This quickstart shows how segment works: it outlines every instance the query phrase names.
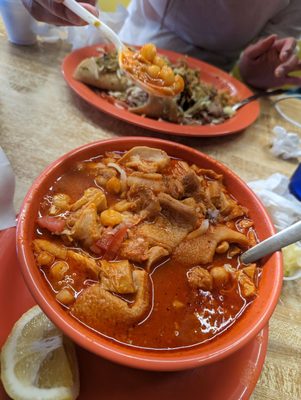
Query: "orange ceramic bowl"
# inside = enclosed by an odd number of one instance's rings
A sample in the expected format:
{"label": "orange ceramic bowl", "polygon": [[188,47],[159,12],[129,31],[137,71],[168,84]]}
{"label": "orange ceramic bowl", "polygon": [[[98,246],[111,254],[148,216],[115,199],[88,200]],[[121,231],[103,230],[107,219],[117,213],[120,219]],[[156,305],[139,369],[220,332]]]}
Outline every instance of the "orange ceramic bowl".
{"label": "orange ceramic bowl", "polygon": [[121,364],[142,369],[155,370],[181,370],[196,367],[217,361],[238,350],[256,336],[267,324],[277,303],[280,294],[282,281],[282,260],[279,251],[264,261],[258,296],[248,309],[244,313],[232,326],[215,339],[190,349],[166,351],[144,350],[122,345],[107,339],[88,328],[66,313],[54,298],[48,285],[36,265],[31,246],[35,227],[35,223],[42,198],[54,181],[71,167],[74,163],[102,154],[106,151],[126,150],[138,145],[144,145],[165,150],[169,155],[181,158],[204,168],[212,169],[224,175],[224,182],[229,190],[241,204],[247,207],[254,222],[259,239],[263,240],[274,233],[274,227],[268,215],[260,201],[244,182],[229,169],[213,159],[193,149],[174,142],[151,138],[135,137],[127,137],[91,143],[76,149],[63,156],[46,168],[33,184],[25,199],[19,216],[17,230],[17,246],[18,256],[26,283],[35,299],[45,313],[62,331],[79,345],[100,356]]}

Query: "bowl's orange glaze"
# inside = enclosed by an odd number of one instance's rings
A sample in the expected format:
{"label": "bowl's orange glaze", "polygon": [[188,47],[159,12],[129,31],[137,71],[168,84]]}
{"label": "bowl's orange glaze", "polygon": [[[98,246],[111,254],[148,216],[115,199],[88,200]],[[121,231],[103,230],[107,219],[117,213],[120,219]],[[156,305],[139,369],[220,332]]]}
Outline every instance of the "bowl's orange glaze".
{"label": "bowl's orange glaze", "polygon": [[180,144],[151,138],[127,137],[92,143],[72,151],[51,164],[37,179],[33,184],[24,201],[19,218],[17,230],[17,249],[22,271],[29,289],[40,306],[53,322],[67,335],[80,345],[96,354],[116,362],[133,367],[152,370],[178,370],[196,367],[217,361],[231,354],[249,342],[267,323],[277,303],[280,294],[282,282],[282,261],[280,253],[276,253],[262,262],[263,269],[258,291],[258,297],[235,324],[221,335],[212,340],[190,349],[171,351],[147,351],[135,348],[129,348],[107,340],[80,323],[64,311],[54,298],[36,265],[31,246],[34,233],[35,223],[41,200],[53,182],[67,171],[76,162],[91,158],[108,151],[128,150],[134,146],[145,146],[161,148],[167,152],[170,156],[177,157],[204,168],[212,169],[219,173],[223,174],[225,185],[240,203],[248,208],[260,241],[274,234],[274,228],[267,213],[261,203],[247,185],[228,168],[211,158],[195,150]]}

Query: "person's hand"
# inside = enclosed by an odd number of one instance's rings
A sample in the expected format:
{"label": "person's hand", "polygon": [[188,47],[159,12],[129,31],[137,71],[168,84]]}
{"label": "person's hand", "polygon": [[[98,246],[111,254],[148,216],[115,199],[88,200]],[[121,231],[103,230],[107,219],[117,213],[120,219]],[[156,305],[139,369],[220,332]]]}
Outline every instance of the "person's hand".
{"label": "person's hand", "polygon": [[[62,4],[63,0],[22,0],[23,3],[32,16],[37,20],[42,22],[46,22],[50,24],[61,25],[85,25],[86,23],[72,12],[68,9]],[[95,0],[85,0],[85,2],[79,3],[83,6],[89,11],[96,15],[97,13],[95,6]]]}
{"label": "person's hand", "polygon": [[243,53],[239,63],[240,72],[242,77],[245,82],[257,88],[264,89],[276,87],[288,84],[298,85],[301,86],[301,77],[294,77],[288,76],[288,73],[297,70],[301,70],[301,63],[295,53],[295,50],[297,43],[295,39],[291,37],[287,38],[278,38],[277,35],[273,35],[261,40],[254,44],[247,47]]}

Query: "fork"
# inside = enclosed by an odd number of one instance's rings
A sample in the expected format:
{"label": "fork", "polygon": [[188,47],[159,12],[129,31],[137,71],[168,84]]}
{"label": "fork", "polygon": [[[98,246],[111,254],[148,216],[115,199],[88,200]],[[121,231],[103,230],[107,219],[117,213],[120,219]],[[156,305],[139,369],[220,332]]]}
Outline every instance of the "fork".
{"label": "fork", "polygon": [[282,94],[295,95],[300,95],[301,93],[301,87],[294,87],[296,88],[286,89],[281,88],[267,91],[260,91],[257,93],[245,99],[244,99],[237,103],[232,106],[232,111],[236,111],[246,105],[258,99],[259,98],[273,96]]}

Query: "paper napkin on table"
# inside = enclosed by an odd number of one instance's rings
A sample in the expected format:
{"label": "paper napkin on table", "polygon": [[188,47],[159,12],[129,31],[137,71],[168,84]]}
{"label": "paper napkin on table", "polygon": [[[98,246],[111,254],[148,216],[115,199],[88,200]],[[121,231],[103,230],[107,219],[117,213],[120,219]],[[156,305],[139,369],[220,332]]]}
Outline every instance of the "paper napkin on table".
{"label": "paper napkin on table", "polygon": [[301,140],[297,133],[287,132],[286,129],[280,126],[275,126],[273,129],[275,136],[272,143],[271,152],[276,156],[286,159],[293,158],[297,158],[301,156],[301,146],[300,148]]}
{"label": "paper napkin on table", "polygon": [[[289,178],[284,175],[279,173],[275,173],[266,179],[254,181],[248,183],[249,187],[254,191],[261,200],[267,209],[276,227],[279,231],[287,227],[300,220],[301,220],[301,202],[296,199],[288,190]],[[300,260],[301,248],[301,243],[300,241],[284,248],[282,252],[284,261],[284,280],[292,280],[301,278],[301,264]]]}
{"label": "paper napkin on table", "polygon": [[275,225],[275,226],[279,231],[293,224],[301,219],[301,202],[296,199],[289,191],[288,187],[289,183],[289,178],[280,173],[275,173],[266,179],[253,181],[248,183],[249,187],[254,191],[261,200],[269,212]]}
{"label": "paper napkin on table", "polygon": [[13,199],[15,187],[15,176],[13,172],[12,168],[8,159],[2,148],[0,146],[0,230],[4,230],[8,228],[12,227],[16,225],[16,216],[13,204]]}

